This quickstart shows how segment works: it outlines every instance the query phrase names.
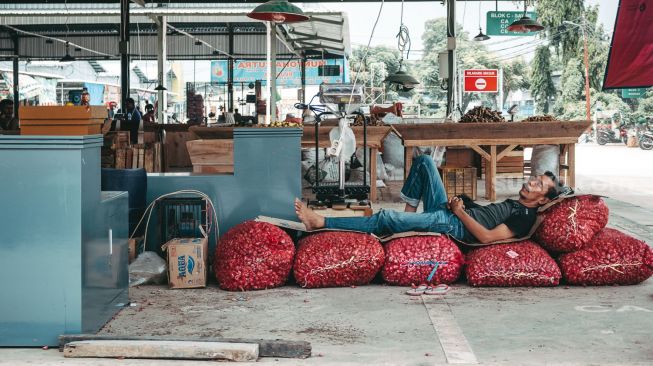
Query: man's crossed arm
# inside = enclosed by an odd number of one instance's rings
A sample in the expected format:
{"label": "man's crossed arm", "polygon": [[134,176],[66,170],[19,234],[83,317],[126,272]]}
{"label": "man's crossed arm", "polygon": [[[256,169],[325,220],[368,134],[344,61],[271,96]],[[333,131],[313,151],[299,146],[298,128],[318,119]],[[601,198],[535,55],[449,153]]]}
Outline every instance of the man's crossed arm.
{"label": "man's crossed arm", "polygon": [[449,201],[449,206],[452,212],[458,217],[469,232],[482,243],[489,243],[501,240],[510,239],[514,237],[514,233],[505,224],[501,224],[492,229],[487,229],[469,215],[465,210],[465,208],[461,199],[457,197],[452,197]]}

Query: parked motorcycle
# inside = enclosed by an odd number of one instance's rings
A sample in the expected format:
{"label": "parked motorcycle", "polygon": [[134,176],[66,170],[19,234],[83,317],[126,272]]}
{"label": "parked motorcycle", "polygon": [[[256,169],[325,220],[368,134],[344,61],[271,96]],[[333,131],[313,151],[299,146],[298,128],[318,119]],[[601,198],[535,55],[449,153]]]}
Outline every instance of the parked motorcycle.
{"label": "parked motorcycle", "polygon": [[628,138],[627,129],[623,123],[616,131],[608,128],[599,129],[597,133],[597,143],[600,145],[604,145],[608,143],[614,143],[621,142],[627,145]]}
{"label": "parked motorcycle", "polygon": [[644,131],[639,137],[639,147],[644,150],[649,150],[653,149],[653,132],[649,130],[650,131]]}

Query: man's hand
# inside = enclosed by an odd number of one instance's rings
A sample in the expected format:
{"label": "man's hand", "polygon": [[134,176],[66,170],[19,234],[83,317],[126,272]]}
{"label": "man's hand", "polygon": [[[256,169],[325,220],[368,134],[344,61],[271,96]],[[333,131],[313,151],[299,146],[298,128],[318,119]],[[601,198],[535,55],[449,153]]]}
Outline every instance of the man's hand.
{"label": "man's hand", "polygon": [[462,211],[464,212],[465,207],[462,200],[459,197],[455,196],[451,198],[450,197],[448,204],[451,211],[458,216],[458,214]]}

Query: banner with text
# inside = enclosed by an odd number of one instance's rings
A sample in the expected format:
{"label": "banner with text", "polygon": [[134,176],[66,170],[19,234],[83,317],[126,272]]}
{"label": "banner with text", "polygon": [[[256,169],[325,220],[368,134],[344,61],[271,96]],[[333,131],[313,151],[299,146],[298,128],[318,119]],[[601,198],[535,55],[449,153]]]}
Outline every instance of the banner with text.
{"label": "banner with text", "polygon": [[[306,85],[318,85],[322,83],[345,83],[349,82],[349,74],[347,64],[344,59],[330,59],[326,60],[306,60]],[[266,79],[266,73],[267,61],[234,61],[234,82],[252,82]],[[278,73],[277,86],[301,86],[301,60],[276,61],[277,75]],[[211,61],[211,82],[222,82],[226,83],[228,80],[228,60]],[[318,68],[320,65],[338,65],[340,68],[340,76],[318,76]]]}

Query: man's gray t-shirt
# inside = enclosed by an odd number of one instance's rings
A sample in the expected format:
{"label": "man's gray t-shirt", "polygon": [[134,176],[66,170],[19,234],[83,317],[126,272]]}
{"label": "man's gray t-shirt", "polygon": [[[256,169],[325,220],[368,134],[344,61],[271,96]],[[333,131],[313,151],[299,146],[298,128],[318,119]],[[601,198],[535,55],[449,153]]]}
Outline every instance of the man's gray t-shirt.
{"label": "man's gray t-shirt", "polygon": [[[537,208],[529,208],[512,199],[508,199],[503,202],[469,208],[465,210],[469,215],[483,226],[490,230],[501,224],[506,224],[516,238],[524,237],[528,234],[532,226],[535,222],[537,214]],[[464,240],[467,242],[477,242],[478,240],[467,230]]]}

